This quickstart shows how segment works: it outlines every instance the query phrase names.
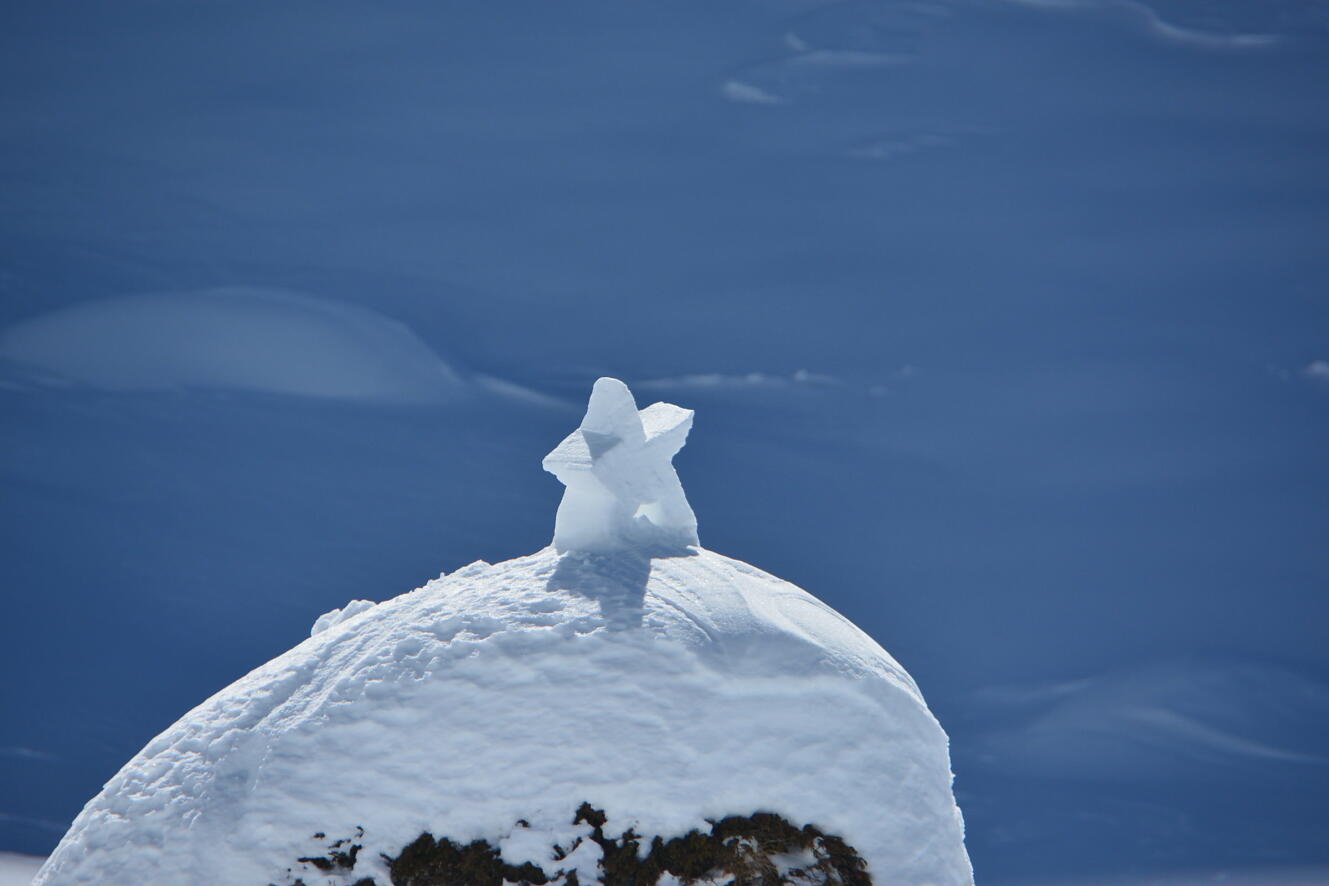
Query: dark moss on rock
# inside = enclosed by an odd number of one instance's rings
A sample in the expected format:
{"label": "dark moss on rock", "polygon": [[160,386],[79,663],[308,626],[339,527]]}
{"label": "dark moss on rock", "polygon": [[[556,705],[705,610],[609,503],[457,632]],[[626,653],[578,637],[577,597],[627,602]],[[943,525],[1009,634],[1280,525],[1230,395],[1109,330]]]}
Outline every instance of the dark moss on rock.
{"label": "dark moss on rock", "polygon": [[362,846],[358,844],[352,845],[345,849],[341,848],[348,841],[339,841],[330,848],[329,853],[325,856],[301,857],[298,862],[311,864],[319,870],[325,872],[330,872],[338,870],[349,870],[353,869]]}
{"label": "dark moss on rock", "polygon": [[[609,819],[603,811],[583,802],[574,815],[573,824],[586,824],[591,830],[589,837],[601,850],[599,883],[605,886],[655,886],[666,873],[687,886],[873,886],[865,862],[849,843],[810,824],[798,827],[776,813],[762,812],[710,821],[708,831],[695,830],[667,840],[655,836],[645,852],[642,838],[630,828],[615,837],[604,832]],[[499,848],[482,839],[463,844],[425,832],[394,857],[383,855],[393,886],[591,886],[579,882],[577,873],[557,866],[582,843],[580,837],[569,846],[551,846],[552,872],[530,862],[515,866],[502,860]],[[328,854],[298,859],[324,873],[349,872],[354,869],[361,846],[341,839],[330,845]],[[351,886],[378,886],[372,878],[361,878]],[[528,826],[524,819],[517,826]]]}
{"label": "dark moss on rock", "polygon": [[458,844],[445,837],[437,839],[426,832],[405,848],[397,857],[388,859],[391,881],[396,886],[500,886],[505,882],[524,886],[544,886],[550,880],[543,870],[531,863],[516,866],[505,863],[501,858],[499,849],[482,839],[464,845]]}
{"label": "dark moss on rock", "polygon": [[607,820],[603,812],[583,803],[574,821],[592,826],[592,838],[603,850],[602,868],[604,886],[654,886],[665,872],[688,884],[703,882],[735,886],[787,886],[791,884],[823,884],[839,886],[872,886],[864,860],[841,838],[825,834],[813,825],[798,828],[776,813],[759,812],[749,816],[732,816],[710,823],[709,833],[694,830],[666,841],[656,836],[644,858],[639,851],[640,840],[630,828],[616,839],[606,837],[603,828]]}

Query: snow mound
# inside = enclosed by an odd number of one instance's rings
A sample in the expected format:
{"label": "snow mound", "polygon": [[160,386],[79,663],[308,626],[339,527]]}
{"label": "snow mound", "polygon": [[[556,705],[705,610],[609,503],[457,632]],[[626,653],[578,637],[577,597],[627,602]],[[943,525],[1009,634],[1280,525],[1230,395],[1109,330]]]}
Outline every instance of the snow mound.
{"label": "snow mound", "polygon": [[188,388],[226,389],[325,398],[395,402],[431,402],[456,396],[462,390],[459,376],[405,325],[372,311],[277,290],[234,287],[195,292],[126,296],[93,301],[29,319],[0,332],[0,358],[72,382],[115,391],[155,391]]}
{"label": "snow mound", "polygon": [[[228,884],[393,882],[389,860],[426,847],[496,846],[505,864],[537,863],[550,873],[576,871],[583,886],[603,879],[601,846],[671,839],[729,817],[771,813],[842,840],[864,859],[872,882],[894,886],[960,886],[973,882],[952,791],[946,738],[907,673],[868,636],[813,595],[749,565],[691,545],[665,549],[618,540],[612,551],[546,549],[493,566],[480,561],[375,607],[354,603],[321,619],[312,637],[216,694],[152,741],[89,802],[38,877],[39,884]],[[591,467],[579,467],[622,496],[594,513],[622,531],[622,505],[674,485],[629,481],[629,464],[660,467],[664,454],[638,461],[656,439],[661,453],[677,451],[691,414],[676,408],[638,413],[624,386],[601,382],[581,430]],[[598,844],[589,838],[585,803],[606,812],[609,823]],[[596,459],[622,445],[625,466],[595,472]],[[604,450],[596,433],[622,437]],[[638,441],[633,418],[647,415]]]}

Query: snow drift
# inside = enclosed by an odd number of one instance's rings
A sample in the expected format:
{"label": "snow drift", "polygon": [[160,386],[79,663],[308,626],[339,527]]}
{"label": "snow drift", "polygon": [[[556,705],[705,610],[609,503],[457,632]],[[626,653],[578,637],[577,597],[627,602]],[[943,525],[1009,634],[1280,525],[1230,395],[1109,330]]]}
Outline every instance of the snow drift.
{"label": "snow drift", "polygon": [[[601,379],[583,425],[545,461],[561,477],[575,475],[560,509],[558,545],[495,566],[478,562],[380,605],[359,601],[318,620],[311,637],[187,713],[128,763],[85,808],[38,877],[44,886],[138,884],[400,883],[401,860],[442,845],[456,864],[477,860],[527,883],[617,883],[610,866],[657,860],[668,846],[701,845],[731,823],[777,824],[803,842],[766,860],[783,882],[955,886],[972,882],[951,782],[946,738],[908,674],[874,641],[813,595],[753,567],[697,546],[695,521],[669,460],[683,443],[692,413],[662,403],[638,413],[626,386]],[[711,872],[659,861],[649,883],[716,882]],[[735,852],[761,849],[761,836],[726,843]],[[836,855],[864,863],[835,869]]]}
{"label": "snow drift", "polygon": [[1329,783],[1329,756],[1325,752],[1325,732],[1329,719],[1329,686],[1314,676],[1282,666],[1229,656],[1223,659],[1192,659],[1128,666],[1105,675],[1053,684],[988,688],[970,703],[972,711],[984,713],[993,725],[974,746],[974,765],[1005,774],[1020,773],[1041,778],[1217,784],[1244,782],[1267,785]]}
{"label": "snow drift", "polygon": [[458,375],[404,324],[364,308],[324,301],[291,292],[259,288],[233,287],[202,291],[117,297],[80,304],[21,322],[0,333],[0,358],[61,380],[116,391],[154,391],[193,388],[223,389],[328,398],[396,402],[431,402],[456,396],[462,388]]}

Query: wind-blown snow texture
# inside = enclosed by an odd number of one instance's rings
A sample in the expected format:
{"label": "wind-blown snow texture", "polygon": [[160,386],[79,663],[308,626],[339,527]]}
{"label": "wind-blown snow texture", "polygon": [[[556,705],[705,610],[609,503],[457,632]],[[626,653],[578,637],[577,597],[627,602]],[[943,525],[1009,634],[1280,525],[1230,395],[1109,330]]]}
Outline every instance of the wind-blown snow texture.
{"label": "wind-blown snow texture", "polygon": [[[317,854],[311,834],[357,834],[369,866],[427,832],[461,840],[511,841],[520,862],[568,831],[570,812],[586,800],[611,811],[615,826],[670,838],[726,815],[769,810],[842,836],[866,859],[876,882],[893,886],[961,886],[972,881],[951,784],[946,738],[907,673],[873,640],[814,596],[753,567],[691,545],[659,549],[657,536],[601,554],[600,545],[623,520],[619,507],[594,507],[576,516],[594,551],[565,544],[493,566],[479,562],[377,606],[361,600],[319,618],[311,638],[220,692],[148,744],[83,810],[37,880],[45,886],[210,883],[250,886],[276,881],[299,857]],[[609,504],[651,504],[641,489],[663,490],[687,504],[680,485],[633,482],[640,472],[659,474],[659,463],[639,460],[641,425],[685,429],[691,413],[662,403],[638,413],[625,385],[602,378],[578,435],[589,431],[599,454],[621,447],[628,458],[608,463],[598,477],[625,497]],[[559,519],[582,504],[571,486]],[[682,443],[681,436],[664,446],[663,465]]]}
{"label": "wind-blown snow texture", "polygon": [[197,387],[380,402],[436,402],[459,396],[461,379],[404,325],[361,308],[334,305],[294,293],[250,288],[233,287],[200,293],[168,293],[122,297],[84,304],[29,320],[0,333],[0,358],[62,380],[118,391],[158,391]]}

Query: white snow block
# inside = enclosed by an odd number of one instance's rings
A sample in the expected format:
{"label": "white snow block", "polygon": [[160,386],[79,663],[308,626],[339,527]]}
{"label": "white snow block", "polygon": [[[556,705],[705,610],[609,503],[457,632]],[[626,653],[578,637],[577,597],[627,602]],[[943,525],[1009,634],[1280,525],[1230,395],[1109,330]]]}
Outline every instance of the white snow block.
{"label": "white snow block", "polygon": [[618,379],[602,378],[596,382],[583,423],[544,459],[543,466],[567,487],[556,517],[554,544],[560,551],[606,552],[629,547],[681,547],[698,544],[697,523],[671,460],[684,445],[694,412],[661,402],[639,412],[629,388]]}
{"label": "white snow block", "polygon": [[[150,743],[89,802],[36,879],[43,886],[134,886],[312,884],[391,883],[385,861],[425,832],[461,843],[486,839],[510,862],[577,871],[583,886],[593,883],[600,851],[571,816],[583,801],[605,811],[613,829],[667,840],[726,816],[770,812],[843,838],[865,860],[872,882],[881,886],[966,886],[973,882],[951,785],[947,740],[909,675],[872,639],[808,592],[746,564],[683,542],[696,527],[668,458],[681,446],[691,414],[672,406],[638,413],[622,383],[600,383],[583,427],[545,461],[561,478],[572,477],[560,516],[560,545],[493,566],[463,569],[395,599],[325,617],[315,635],[205,701]],[[342,837],[360,847],[354,870],[315,871],[306,860]],[[587,503],[572,494],[589,475],[612,500]],[[560,859],[547,851],[555,842],[575,848]],[[621,462],[604,458],[622,446]]]}

